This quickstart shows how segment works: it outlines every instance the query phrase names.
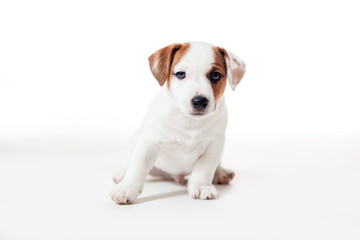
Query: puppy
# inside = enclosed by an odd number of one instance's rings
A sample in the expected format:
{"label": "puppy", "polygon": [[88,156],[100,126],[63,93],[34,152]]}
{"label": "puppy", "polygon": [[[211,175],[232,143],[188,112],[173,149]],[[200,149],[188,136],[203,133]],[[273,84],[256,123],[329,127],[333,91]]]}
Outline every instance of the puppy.
{"label": "puppy", "polygon": [[233,91],[245,74],[245,63],[236,56],[223,48],[214,46],[203,42],[191,42],[182,44],[176,43],[163,48],[152,54],[149,58],[151,72],[162,88],[158,95],[153,99],[136,138],[129,167],[116,175],[113,180],[118,184],[110,194],[112,199],[118,204],[128,204],[134,202],[142,190],[148,174],[164,177],[166,179],[171,179],[180,184],[186,184],[185,176],[188,177],[187,186],[189,195],[195,199],[213,199],[219,196],[214,184],[225,184],[232,180],[234,173],[221,167],[220,165],[224,142],[227,123],[227,109],[225,104],[224,93],[227,80]]}

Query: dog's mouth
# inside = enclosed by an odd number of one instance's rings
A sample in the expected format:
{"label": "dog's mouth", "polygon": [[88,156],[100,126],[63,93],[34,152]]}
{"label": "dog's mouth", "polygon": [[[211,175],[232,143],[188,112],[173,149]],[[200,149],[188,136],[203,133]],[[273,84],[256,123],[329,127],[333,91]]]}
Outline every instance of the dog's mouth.
{"label": "dog's mouth", "polygon": [[194,112],[196,113],[191,113],[191,115],[195,116],[199,116],[206,115],[206,113],[200,112]]}
{"label": "dog's mouth", "polygon": [[207,112],[200,111],[202,112],[198,111],[200,112],[197,111],[195,112],[190,112],[190,115],[194,117],[202,117],[207,115]]}
{"label": "dog's mouth", "polygon": [[216,107],[216,103],[212,112],[210,109],[207,108],[202,110],[191,109],[193,110],[189,112],[189,115],[197,118],[208,116],[212,114],[214,111],[215,113]]}

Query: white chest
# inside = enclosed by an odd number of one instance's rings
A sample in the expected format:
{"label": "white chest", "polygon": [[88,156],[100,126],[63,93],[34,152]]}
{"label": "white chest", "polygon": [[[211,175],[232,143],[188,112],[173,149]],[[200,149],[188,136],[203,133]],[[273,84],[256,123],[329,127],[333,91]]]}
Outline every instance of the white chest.
{"label": "white chest", "polygon": [[160,96],[159,100],[155,101],[147,116],[144,121],[144,126],[145,134],[150,141],[157,145],[158,151],[158,155],[154,166],[172,174],[186,174],[191,173],[194,164],[206,151],[211,141],[218,135],[225,132],[227,120],[226,108],[222,103],[213,114],[205,118],[196,119],[185,116],[179,109],[170,107],[166,105],[167,101]]}
{"label": "white chest", "polygon": [[156,167],[173,174],[186,174],[190,173],[192,168],[194,164],[201,156],[206,150],[209,144],[210,140],[201,140],[194,138],[186,141],[178,139],[174,136],[174,140],[169,142],[164,142],[159,144],[159,153],[158,158],[155,164]]}

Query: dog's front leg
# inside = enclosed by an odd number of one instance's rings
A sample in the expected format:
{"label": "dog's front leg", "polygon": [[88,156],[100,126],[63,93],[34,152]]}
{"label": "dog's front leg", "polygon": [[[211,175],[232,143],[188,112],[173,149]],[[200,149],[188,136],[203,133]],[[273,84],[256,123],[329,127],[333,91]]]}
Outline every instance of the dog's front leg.
{"label": "dog's front leg", "polygon": [[123,180],[116,186],[114,190],[110,193],[112,200],[119,204],[128,204],[133,202],[141,192],[142,190],[148,173],[153,166],[157,157],[157,152],[156,145],[149,141],[141,140],[134,148],[131,161],[129,167]]}
{"label": "dog's front leg", "polygon": [[215,137],[210,143],[206,151],[196,162],[194,166],[190,177],[188,183],[188,191],[190,196],[195,199],[213,199],[217,197],[218,193],[215,187],[212,183],[214,175],[216,169],[220,163],[223,149],[225,136],[222,134]]}

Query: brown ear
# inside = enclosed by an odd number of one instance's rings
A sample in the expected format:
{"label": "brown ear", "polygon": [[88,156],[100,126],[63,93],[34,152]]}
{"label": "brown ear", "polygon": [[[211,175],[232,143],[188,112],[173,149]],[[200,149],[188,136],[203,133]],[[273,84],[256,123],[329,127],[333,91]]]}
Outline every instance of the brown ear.
{"label": "brown ear", "polygon": [[161,49],[154,53],[148,58],[151,71],[153,75],[157,80],[159,82],[160,86],[163,86],[165,82],[169,79],[170,75],[171,67],[175,53],[181,48],[182,44],[176,43],[171,45],[170,45]]}
{"label": "brown ear", "polygon": [[227,77],[232,90],[235,90],[236,87],[239,83],[243,77],[245,73],[246,65],[244,62],[235,55],[230,52],[225,50],[225,49],[218,47],[220,53],[224,56],[227,68]]}

